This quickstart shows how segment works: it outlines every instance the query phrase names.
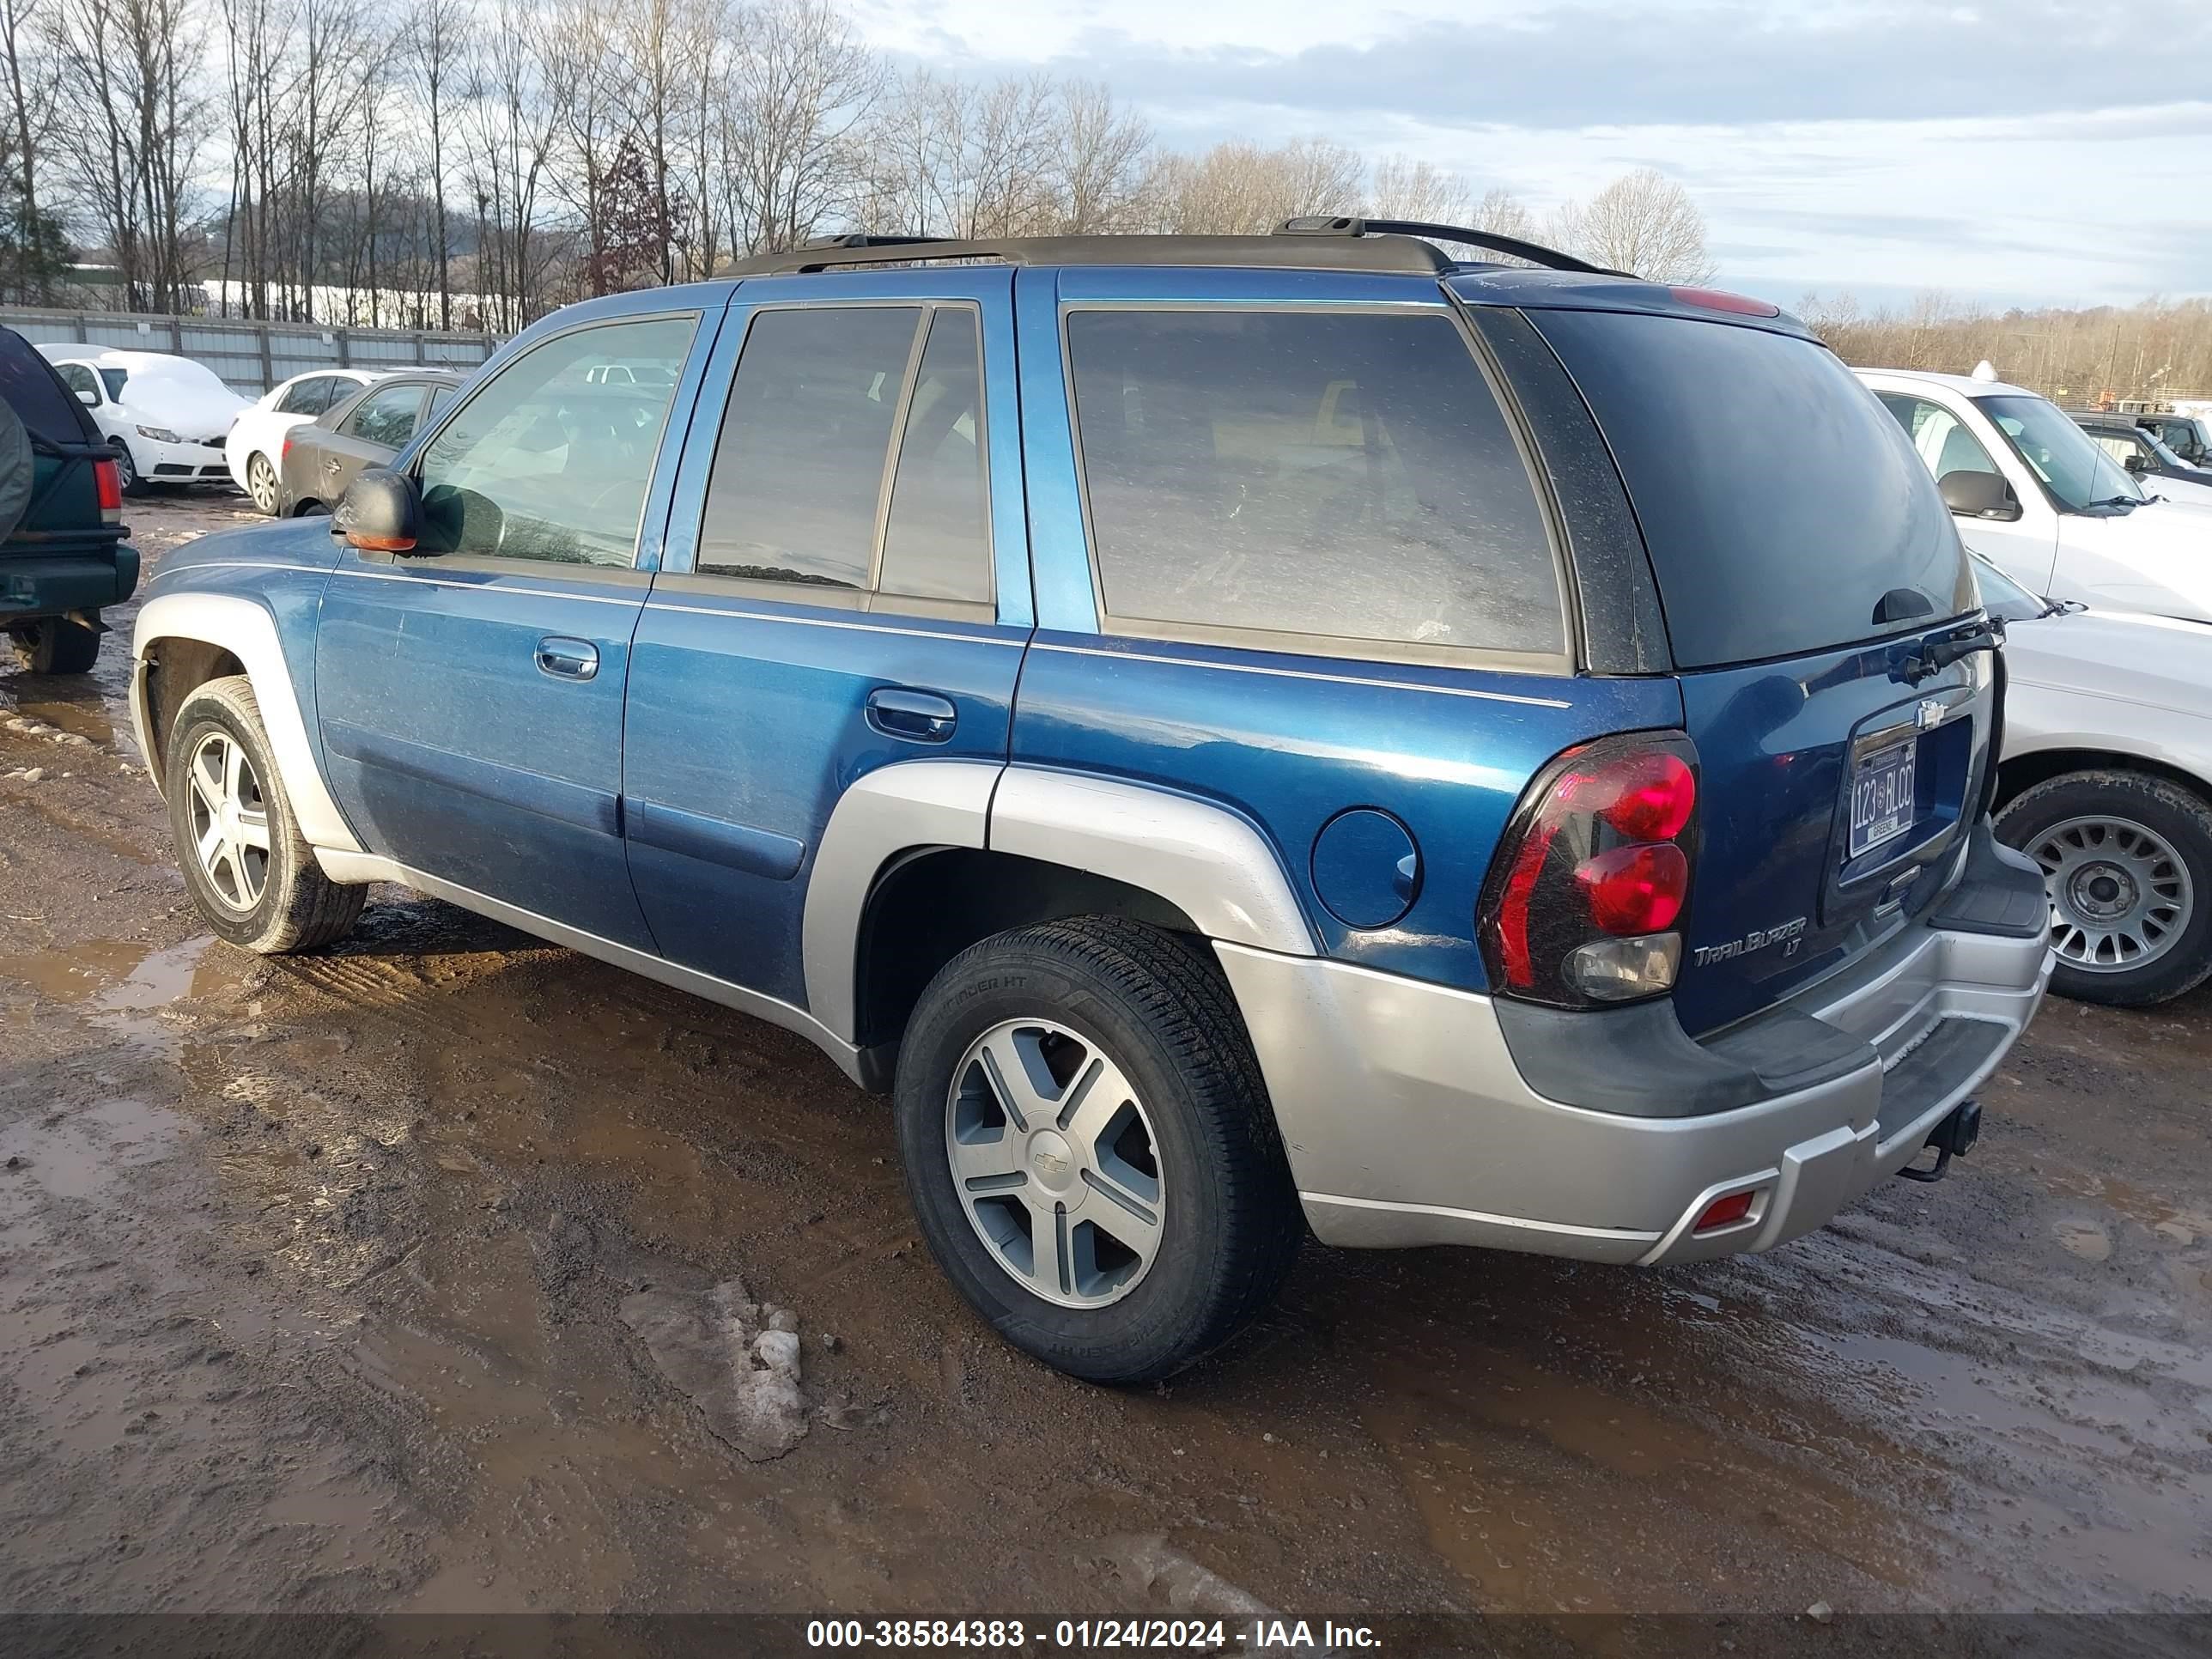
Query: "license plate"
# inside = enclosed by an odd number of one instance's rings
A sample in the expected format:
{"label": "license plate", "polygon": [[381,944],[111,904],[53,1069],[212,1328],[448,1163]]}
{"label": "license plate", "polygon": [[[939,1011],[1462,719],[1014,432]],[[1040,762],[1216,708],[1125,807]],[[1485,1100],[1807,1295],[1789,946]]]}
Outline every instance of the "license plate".
{"label": "license plate", "polygon": [[1848,854],[1852,859],[1908,831],[1915,817],[1917,789],[1917,739],[1910,738],[1864,757],[1858,764],[1853,778]]}

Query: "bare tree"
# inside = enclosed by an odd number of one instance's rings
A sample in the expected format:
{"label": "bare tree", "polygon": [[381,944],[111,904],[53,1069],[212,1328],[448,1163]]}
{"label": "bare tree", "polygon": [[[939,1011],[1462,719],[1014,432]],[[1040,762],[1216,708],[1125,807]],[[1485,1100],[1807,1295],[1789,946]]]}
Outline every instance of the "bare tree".
{"label": "bare tree", "polygon": [[422,116],[426,149],[423,184],[429,201],[429,240],[436,275],[440,328],[452,328],[451,233],[447,200],[453,107],[455,95],[465,83],[465,64],[470,49],[471,13],[467,0],[416,0],[407,21],[403,62]]}
{"label": "bare tree", "polygon": [[608,269],[602,234],[608,218],[602,202],[623,137],[629,131],[629,92],[624,62],[616,51],[617,30],[613,11],[600,0],[557,0],[547,17],[537,47],[544,82],[563,88],[558,103],[562,164],[551,173],[552,188],[580,216],[588,248],[581,276],[584,292],[608,292]]}
{"label": "bare tree", "polygon": [[1054,183],[1060,206],[1058,229],[1066,234],[1096,234],[1134,228],[1140,215],[1146,160],[1152,141],[1150,129],[1138,116],[1116,108],[1109,88],[1101,82],[1074,81],[1061,84],[1056,94],[1059,135]]}
{"label": "bare tree", "polygon": [[1538,228],[1534,217],[1518,198],[1502,187],[1494,186],[1486,191],[1475,207],[1470,228],[1526,240],[1536,238]]}
{"label": "bare tree", "polygon": [[465,181],[476,200],[479,225],[477,285],[493,305],[485,325],[503,332],[520,328],[544,309],[548,268],[557,245],[543,234],[541,193],[558,128],[560,111],[528,36],[534,21],[522,0],[499,0],[476,49],[464,132],[466,154]]}
{"label": "bare tree", "polygon": [[192,209],[202,122],[200,71],[205,45],[204,25],[183,0],[64,0],[46,20],[47,39],[59,71],[58,91],[80,116],[58,128],[64,160],[88,220],[112,249],[131,309],[168,309],[183,280],[183,237]]}
{"label": "bare tree", "polygon": [[1156,229],[1183,234],[1265,234],[1294,216],[1352,213],[1365,193],[1365,165],[1357,152],[1326,141],[1309,139],[1273,149],[1236,142],[1224,143],[1196,155],[1169,155],[1155,167],[1150,184],[1151,218]]}
{"label": "bare tree", "polygon": [[[732,247],[748,252],[777,251],[797,244],[836,215],[856,212],[860,155],[856,137],[884,95],[887,77],[880,59],[866,47],[844,15],[823,0],[767,0],[740,13],[733,56],[717,122],[724,210]],[[868,229],[900,229],[893,224],[863,224]]]}
{"label": "bare tree", "polygon": [[41,200],[39,161],[43,142],[55,118],[53,55],[40,49],[39,34],[40,0],[0,0],[0,70],[3,70],[9,102],[7,140],[12,143],[15,175],[20,189],[19,289],[34,289],[39,299],[51,298],[51,272],[62,251],[49,246],[50,225]]}
{"label": "bare tree", "polygon": [[1055,88],[1047,76],[1007,77],[983,86],[921,70],[905,80],[880,108],[866,147],[872,163],[860,215],[869,228],[984,238],[1042,233],[1057,225]]}
{"label": "bare tree", "polygon": [[1554,242],[1599,264],[1658,282],[1694,283],[1711,281],[1717,270],[1707,251],[1704,216],[1680,185],[1648,167],[1616,178],[1584,204],[1566,203],[1555,216],[1550,234]]}
{"label": "bare tree", "polygon": [[1376,163],[1370,172],[1365,197],[1370,216],[1466,226],[1474,206],[1471,187],[1462,175],[1401,155],[1393,155]]}

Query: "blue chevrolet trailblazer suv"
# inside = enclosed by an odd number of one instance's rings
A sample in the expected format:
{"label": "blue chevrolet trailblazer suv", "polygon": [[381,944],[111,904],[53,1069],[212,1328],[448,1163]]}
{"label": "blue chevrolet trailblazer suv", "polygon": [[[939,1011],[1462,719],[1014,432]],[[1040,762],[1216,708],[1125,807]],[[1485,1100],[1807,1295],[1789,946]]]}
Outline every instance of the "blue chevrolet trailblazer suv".
{"label": "blue chevrolet trailblazer suv", "polygon": [[[1334,1246],[1476,1245],[1645,1266],[1766,1249],[1814,1229],[1888,1173],[1933,1175],[1973,1141],[1975,1092],[2034,1012],[2049,973],[2042,878],[1988,830],[2002,662],[1942,501],[1894,421],[1805,328],[1756,301],[1642,282],[1528,245],[1442,228],[1334,219],[1248,238],[849,239],[750,261],[728,280],[587,301],[531,327],[329,520],[221,532],[165,560],[137,622],[134,708],[198,909],[223,938],[262,952],[325,946],[353,925],[368,882],[396,881],[805,1034],[859,1085],[888,1091],[918,1223],[958,1290],[1012,1342],[1081,1377],[1127,1383],[1169,1373],[1221,1343],[1272,1297],[1306,1230]],[[1438,238],[1527,262],[1453,262]]]}

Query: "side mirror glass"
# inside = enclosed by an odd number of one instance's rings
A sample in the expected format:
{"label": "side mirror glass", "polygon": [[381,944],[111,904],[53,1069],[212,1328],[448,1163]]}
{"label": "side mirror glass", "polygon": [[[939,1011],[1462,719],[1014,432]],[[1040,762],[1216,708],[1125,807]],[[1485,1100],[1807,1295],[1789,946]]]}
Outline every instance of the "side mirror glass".
{"label": "side mirror glass", "polygon": [[2017,521],[2023,511],[2009,484],[2001,476],[1987,471],[1960,470],[1945,474],[1939,483],[1939,491],[1949,512],[1958,516],[2002,522]]}
{"label": "side mirror glass", "polygon": [[331,515],[331,533],[362,551],[392,554],[414,552],[421,536],[422,507],[412,478],[386,468],[371,468],[360,472],[348,487]]}

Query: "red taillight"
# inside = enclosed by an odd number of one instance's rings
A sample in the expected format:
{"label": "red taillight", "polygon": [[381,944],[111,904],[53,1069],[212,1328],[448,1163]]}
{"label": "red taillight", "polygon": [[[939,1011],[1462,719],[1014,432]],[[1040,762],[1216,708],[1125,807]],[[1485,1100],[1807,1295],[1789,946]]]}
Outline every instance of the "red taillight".
{"label": "red taillight", "polygon": [[118,464],[112,459],[96,459],[92,462],[98,507],[103,514],[111,513],[120,514],[122,497]]}
{"label": "red taillight", "polygon": [[279,458],[280,461],[288,457],[294,442],[292,436],[289,433],[283,438]]}
{"label": "red taillight", "polygon": [[1635,733],[1571,749],[1551,763],[1523,797],[1485,891],[1478,931],[1494,983],[1505,993],[1564,1006],[1585,1006],[1660,994],[1672,987],[1681,945],[1674,928],[1686,904],[1694,845],[1698,788],[1694,749],[1681,733]]}
{"label": "red taillight", "polygon": [[1670,842],[1621,845],[1583,861],[1576,870],[1576,879],[1582,886],[1592,922],[1602,932],[1617,936],[1653,933],[1670,928],[1680,913],[1688,883],[1688,862],[1680,848]]}
{"label": "red taillight", "polygon": [[1751,1213],[1755,1194],[1747,1191],[1730,1194],[1717,1200],[1708,1206],[1693,1226],[1693,1231],[1702,1233],[1732,1224],[1744,1219]]}
{"label": "red taillight", "polygon": [[1676,286],[1669,289],[1669,295],[1679,302],[1705,309],[1768,318],[1780,316],[1779,307],[1765,301],[1729,292],[1698,287]]}
{"label": "red taillight", "polygon": [[1585,802],[1624,836],[1638,841],[1669,842],[1686,826],[1695,806],[1696,789],[1693,771],[1678,755],[1660,749],[1633,756],[1591,782],[1590,792],[1608,793],[1609,799]]}

